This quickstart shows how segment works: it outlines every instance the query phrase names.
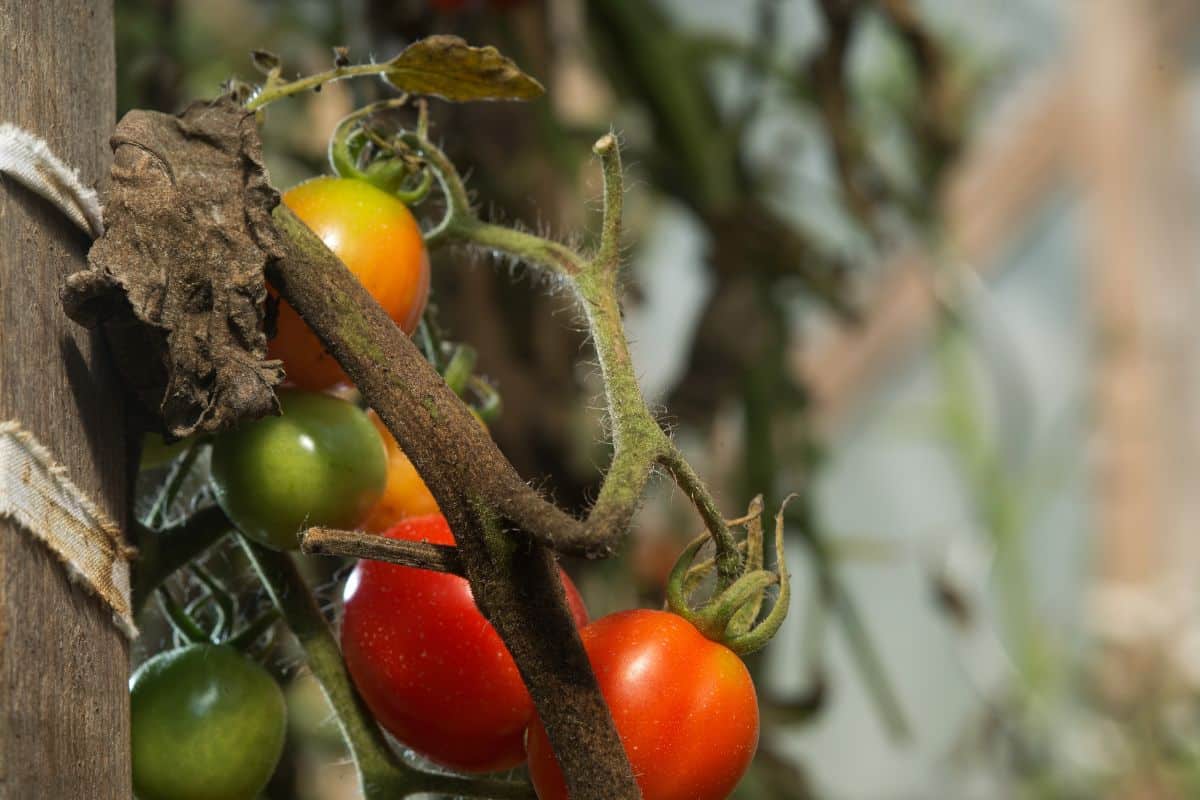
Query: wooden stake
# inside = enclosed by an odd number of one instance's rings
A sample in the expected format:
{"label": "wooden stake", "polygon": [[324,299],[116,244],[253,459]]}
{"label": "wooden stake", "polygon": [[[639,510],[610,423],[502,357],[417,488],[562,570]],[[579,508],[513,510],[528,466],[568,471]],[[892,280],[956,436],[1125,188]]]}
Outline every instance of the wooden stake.
{"label": "wooden stake", "polygon": [[[7,520],[0,520],[0,797],[129,800],[128,643],[100,602],[70,581],[66,571],[39,542]],[[0,420],[17,418],[67,467],[69,475],[113,519],[124,520],[126,472],[122,408],[101,342],[64,317],[57,295],[65,275],[82,268],[89,240],[53,207],[12,181],[0,181]],[[106,175],[115,106],[115,66],[111,3],[88,0],[0,0],[0,118],[42,136],[65,161],[79,167],[88,182]]]}

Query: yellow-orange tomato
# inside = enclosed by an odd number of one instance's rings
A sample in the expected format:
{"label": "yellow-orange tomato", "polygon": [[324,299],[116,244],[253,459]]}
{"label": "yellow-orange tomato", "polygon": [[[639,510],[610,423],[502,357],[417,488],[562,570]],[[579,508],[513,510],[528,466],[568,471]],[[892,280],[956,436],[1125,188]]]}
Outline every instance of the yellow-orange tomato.
{"label": "yellow-orange tomato", "polygon": [[384,443],[387,456],[387,477],[384,493],[360,527],[376,533],[383,533],[402,519],[440,513],[440,508],[416,469],[374,411],[370,411],[369,415]]}
{"label": "yellow-orange tomato", "polygon": [[[395,197],[361,180],[323,176],[300,184],[283,194],[283,201],[340,258],[405,333],[411,333],[417,327],[428,296],[430,276],[429,260],[418,224],[407,207]],[[269,357],[282,359],[288,380],[304,389],[321,390],[348,378],[291,306],[280,302],[276,336],[269,344]]]}

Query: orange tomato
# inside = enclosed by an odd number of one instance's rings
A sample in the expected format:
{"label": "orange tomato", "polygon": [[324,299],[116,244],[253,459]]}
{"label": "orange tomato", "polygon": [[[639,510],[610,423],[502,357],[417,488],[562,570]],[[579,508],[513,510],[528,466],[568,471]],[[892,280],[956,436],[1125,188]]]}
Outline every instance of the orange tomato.
{"label": "orange tomato", "polygon": [[[381,534],[403,519],[411,517],[423,517],[432,513],[443,513],[440,507],[413,464],[400,448],[400,444],[373,410],[368,409],[367,413],[383,441],[384,450],[388,453],[388,484],[384,488],[383,495],[359,528]],[[487,424],[475,409],[469,409],[481,428],[487,431]]]}
{"label": "orange tomato", "polygon": [[[373,410],[368,410],[368,416],[376,428],[384,444],[388,463],[386,484],[383,495],[373,508],[366,520],[359,527],[375,533],[383,533],[404,519],[441,513],[440,507],[414,466],[378,416]],[[488,427],[475,409],[470,409],[478,424],[487,432]]]}
{"label": "orange tomato", "polygon": [[365,530],[382,534],[402,519],[440,513],[438,504],[415,468],[373,409],[367,413],[384,443],[387,457],[387,475],[384,493],[361,525]]}
{"label": "orange tomato", "polygon": [[[400,200],[364,181],[323,176],[302,183],[284,193],[283,202],[324,241],[403,330],[410,334],[416,329],[428,297],[431,270],[419,226],[408,208]],[[280,301],[276,337],[269,342],[268,356],[282,360],[289,381],[308,390],[322,390],[348,378],[291,306]]]}

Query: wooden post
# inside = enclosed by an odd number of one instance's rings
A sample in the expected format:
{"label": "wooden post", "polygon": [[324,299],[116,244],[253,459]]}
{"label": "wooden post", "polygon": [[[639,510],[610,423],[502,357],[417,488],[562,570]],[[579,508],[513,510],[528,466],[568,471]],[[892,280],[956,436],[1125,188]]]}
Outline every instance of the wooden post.
{"label": "wooden post", "polygon": [[[126,800],[131,796],[129,759],[128,644],[100,602],[70,581],[65,570],[41,543],[7,519],[0,519],[0,798],[76,798]],[[14,182],[0,179],[0,421],[16,419],[45,445],[74,481],[114,520],[124,520],[126,473],[122,407],[102,342],[64,317],[57,294],[66,274],[83,268],[89,241],[53,207]],[[0,122],[11,122],[45,139],[57,154],[80,169],[86,183],[106,175],[115,109],[115,69],[112,4],[103,0],[0,0]]]}

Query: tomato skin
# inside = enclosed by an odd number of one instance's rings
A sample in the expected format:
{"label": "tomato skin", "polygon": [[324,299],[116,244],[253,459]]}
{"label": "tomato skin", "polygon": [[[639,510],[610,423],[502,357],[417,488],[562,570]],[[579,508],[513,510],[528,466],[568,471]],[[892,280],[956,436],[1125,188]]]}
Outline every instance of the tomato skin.
{"label": "tomato skin", "polygon": [[[534,715],[532,701],[499,634],[476,607],[467,581],[461,577],[380,562],[360,561],[345,586],[341,639],[344,660],[356,687],[376,719],[399,740],[438,763],[464,772],[486,772],[511,768],[524,761],[524,732]],[[429,515],[400,522],[384,534],[391,538],[454,545],[451,530],[442,515]],[[569,605],[578,625],[586,625],[587,615],[575,586],[562,575]]]}
{"label": "tomato skin", "polygon": [[[397,198],[362,180],[322,176],[299,184],[283,194],[282,201],[339,257],[395,322],[409,335],[416,329],[429,294],[430,264],[419,226],[409,209]],[[280,301],[276,335],[268,344],[268,356],[282,360],[288,380],[301,388],[320,390],[349,379],[290,304]]]}
{"label": "tomato skin", "polygon": [[218,504],[243,534],[261,543],[281,550],[298,547],[297,533],[310,525],[352,529],[361,522],[381,495],[386,478],[386,458],[382,444],[365,413],[352,404],[327,395],[283,389],[278,394],[284,415],[249,422],[216,438],[212,449],[211,480]]}
{"label": "tomato skin", "polygon": [[133,785],[138,800],[254,800],[266,784],[280,759],[285,738],[286,712],[284,697],[277,684],[263,668],[229,646],[198,644],[154,656],[137,670],[130,679]]}
{"label": "tomato skin", "polygon": [[[759,732],[758,704],[750,674],[739,657],[724,646],[706,638],[684,619],[667,611],[635,610],[611,614],[585,627],[580,635],[645,800],[725,800],[750,764],[757,747]],[[539,800],[566,800],[566,786],[542,724],[535,719],[527,738],[530,777]]]}

